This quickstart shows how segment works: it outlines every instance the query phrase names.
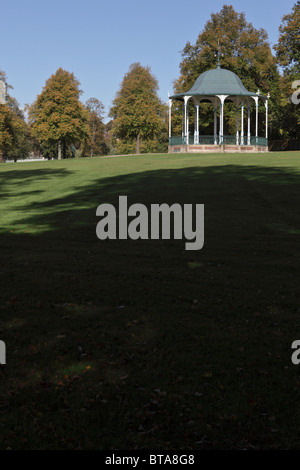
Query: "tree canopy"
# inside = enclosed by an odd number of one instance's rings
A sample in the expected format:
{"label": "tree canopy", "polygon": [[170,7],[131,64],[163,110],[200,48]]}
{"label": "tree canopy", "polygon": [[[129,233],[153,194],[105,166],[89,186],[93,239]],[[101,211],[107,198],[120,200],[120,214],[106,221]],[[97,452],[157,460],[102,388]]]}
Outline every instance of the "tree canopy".
{"label": "tree canopy", "polygon": [[[293,7],[291,13],[284,16],[281,24],[279,28],[280,35],[277,43],[274,47],[278,65],[283,69],[283,76],[280,77],[280,92],[279,96],[280,110],[278,114],[279,130],[281,138],[288,139],[290,138],[295,139],[299,138],[300,128],[300,106],[298,101],[300,93],[297,89],[300,89],[300,9],[300,1],[298,0]],[[296,102],[291,98],[296,94]]]}
{"label": "tree canopy", "polygon": [[82,151],[83,155],[89,154],[91,157],[96,154],[102,155],[107,153],[107,147],[104,136],[104,131],[105,127],[103,123],[104,111],[104,106],[102,102],[96,98],[91,98],[86,101],[85,106],[88,112],[88,122],[89,134]]}
{"label": "tree canopy", "polygon": [[286,74],[300,74],[300,5],[300,1],[298,0],[293,7],[292,12],[284,16],[282,20],[282,23],[279,28],[280,33],[278,43],[274,46],[278,63],[283,69]]}
{"label": "tree canopy", "polygon": [[215,54],[220,49],[223,56],[221,60],[222,67],[227,68],[238,75],[248,89],[255,89],[260,88],[266,92],[270,91],[272,81],[276,80],[278,75],[276,68],[276,64],[269,45],[267,33],[262,29],[256,30],[252,24],[246,21],[245,14],[236,12],[231,5],[224,5],[220,12],[212,14],[210,20],[207,21],[203,30],[198,36],[196,42],[193,46],[188,41],[182,52],[182,60],[180,64],[180,77],[175,83],[175,89],[177,93],[188,89],[202,72],[215,67],[217,62]]}
{"label": "tree canopy", "polygon": [[158,95],[158,83],[155,77],[152,75],[149,67],[144,67],[139,63],[135,63],[130,66],[128,73],[124,77],[120,88],[114,100],[110,112],[110,116],[114,118],[112,132],[116,139],[120,140],[117,146],[124,141],[131,142],[135,142],[135,147],[136,153],[140,153],[140,149],[141,140],[150,141],[158,137],[166,125],[165,116],[165,109]]}
{"label": "tree canopy", "polygon": [[3,156],[13,159],[26,158],[31,148],[31,142],[29,129],[22,112],[16,99],[10,96],[7,90],[12,87],[7,83],[7,78],[5,72],[0,71],[0,78],[5,84],[6,91],[5,96],[5,103],[0,104],[0,158]]}
{"label": "tree canopy", "polygon": [[61,158],[61,148],[65,157],[67,146],[79,141],[84,141],[88,135],[88,128],[87,124],[88,118],[88,114],[82,103],[79,100],[80,93],[79,82],[72,73],[59,68],[47,81],[41,93],[33,104],[29,107],[29,120],[33,134],[40,142],[49,145],[57,145],[58,149],[58,158]]}

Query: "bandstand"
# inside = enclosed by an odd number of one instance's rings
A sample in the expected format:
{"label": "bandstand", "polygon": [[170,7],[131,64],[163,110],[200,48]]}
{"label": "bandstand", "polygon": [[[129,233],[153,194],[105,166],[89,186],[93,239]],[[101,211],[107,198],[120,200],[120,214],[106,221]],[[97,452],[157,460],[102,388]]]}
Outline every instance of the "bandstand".
{"label": "bandstand", "polygon": [[[203,73],[199,76],[190,90],[185,93],[180,93],[169,97],[169,153],[180,152],[184,153],[215,152],[268,152],[268,100],[271,95],[263,96],[258,89],[257,94],[247,90],[238,76],[229,70],[221,68],[218,58],[217,67]],[[201,102],[208,102],[212,104],[214,116],[214,135],[199,135],[199,115]],[[224,106],[229,100],[236,105],[236,135],[224,135]],[[182,123],[182,136],[172,136],[171,132],[172,126],[172,103],[176,100],[183,102]],[[259,100],[263,100],[265,107],[265,123],[264,136],[259,136],[259,115],[258,110]],[[194,103],[195,111],[194,135],[190,135],[189,126],[189,103],[191,99]],[[255,128],[251,136],[251,105],[255,106]]]}

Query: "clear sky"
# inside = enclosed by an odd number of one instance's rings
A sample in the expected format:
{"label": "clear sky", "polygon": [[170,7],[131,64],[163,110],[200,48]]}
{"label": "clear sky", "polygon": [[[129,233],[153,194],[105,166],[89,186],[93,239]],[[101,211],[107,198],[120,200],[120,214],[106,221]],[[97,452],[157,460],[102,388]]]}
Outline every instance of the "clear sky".
{"label": "clear sky", "polygon": [[245,12],[246,20],[258,29],[262,28],[267,31],[271,47],[278,41],[278,31],[283,15],[290,13],[297,0],[231,0],[183,0],[54,0],[0,0],[0,69],[6,72],[8,81],[14,88],[10,93],[14,96],[22,108],[26,103],[31,104],[42,89],[47,79],[60,67],[73,73],[80,82],[82,91],[81,100],[85,101],[91,97],[95,97],[103,102],[107,114],[124,75],[132,63],[139,62],[144,66],[148,65],[158,81],[160,89],[159,94],[165,102],[168,98],[168,91],[172,93],[172,84],[179,74],[180,52],[189,40],[193,45],[205,24],[210,18],[211,14],[220,11],[224,4],[232,5],[237,12]]}

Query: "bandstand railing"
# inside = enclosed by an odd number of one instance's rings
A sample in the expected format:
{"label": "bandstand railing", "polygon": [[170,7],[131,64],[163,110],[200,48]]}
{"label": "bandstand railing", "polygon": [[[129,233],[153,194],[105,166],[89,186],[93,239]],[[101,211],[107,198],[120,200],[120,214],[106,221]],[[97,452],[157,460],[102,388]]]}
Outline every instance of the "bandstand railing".
{"label": "bandstand railing", "polygon": [[[181,137],[173,136],[169,138],[169,145],[201,145],[205,144],[212,145],[218,145],[221,143],[227,145],[237,145],[237,136],[222,136],[222,138],[209,135],[204,136],[200,135],[197,139],[197,142],[193,135],[189,135],[188,142],[187,144],[187,136]],[[260,137],[252,136],[248,140],[248,136],[245,135],[242,144],[240,136],[238,140],[238,145],[249,145],[268,146],[268,139],[264,137]]]}

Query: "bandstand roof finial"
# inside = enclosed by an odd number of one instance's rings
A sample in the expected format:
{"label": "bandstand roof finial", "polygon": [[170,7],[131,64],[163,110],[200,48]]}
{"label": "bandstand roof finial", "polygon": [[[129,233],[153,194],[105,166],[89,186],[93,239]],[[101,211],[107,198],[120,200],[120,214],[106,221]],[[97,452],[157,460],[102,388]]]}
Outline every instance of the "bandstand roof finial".
{"label": "bandstand roof finial", "polygon": [[218,42],[217,53],[215,55],[217,58],[217,68],[220,68],[220,57],[222,57],[225,55],[221,53],[221,47],[219,43],[219,39]]}

